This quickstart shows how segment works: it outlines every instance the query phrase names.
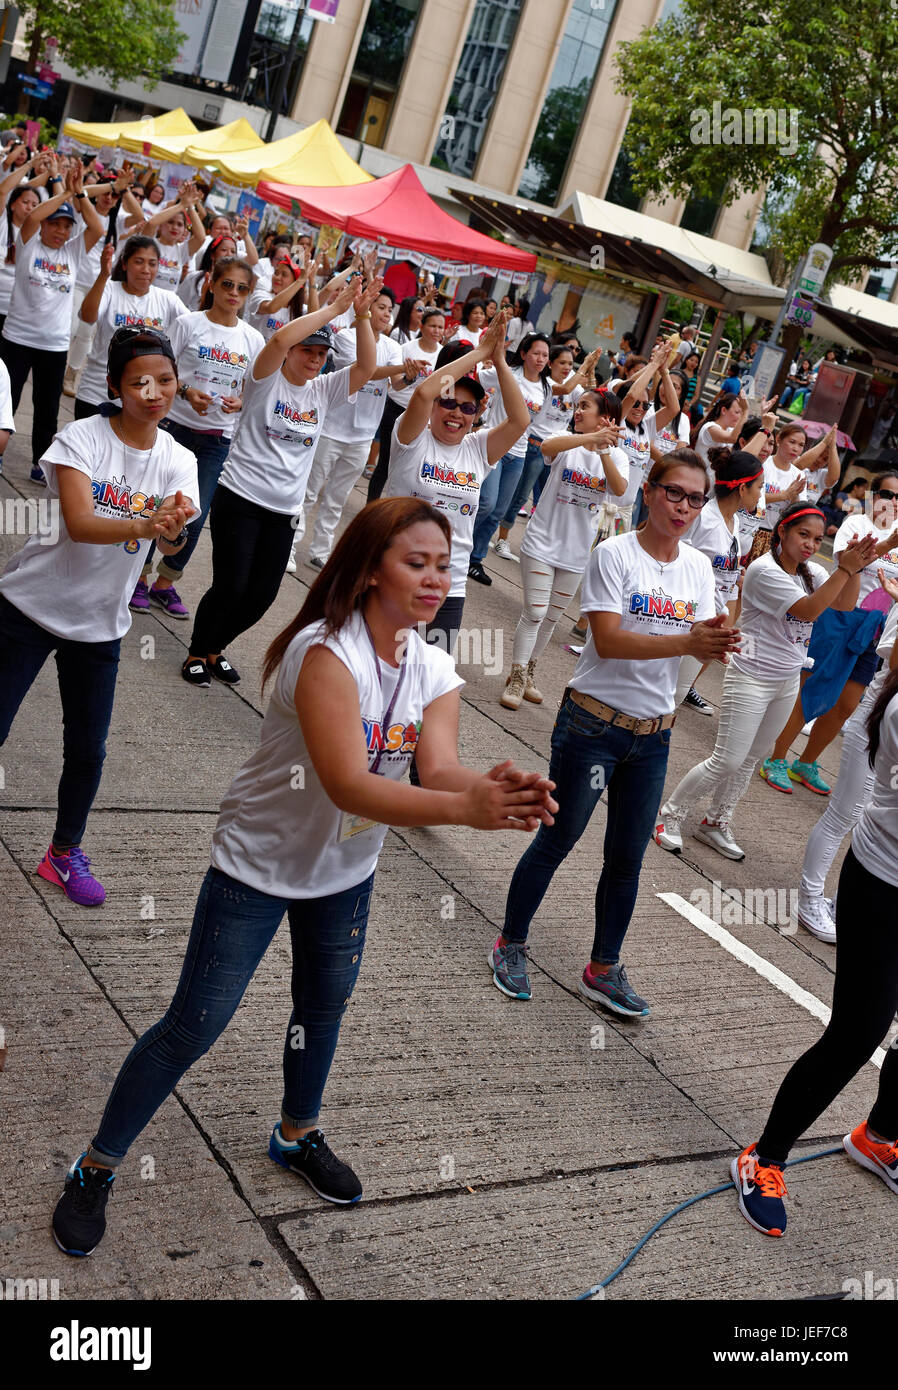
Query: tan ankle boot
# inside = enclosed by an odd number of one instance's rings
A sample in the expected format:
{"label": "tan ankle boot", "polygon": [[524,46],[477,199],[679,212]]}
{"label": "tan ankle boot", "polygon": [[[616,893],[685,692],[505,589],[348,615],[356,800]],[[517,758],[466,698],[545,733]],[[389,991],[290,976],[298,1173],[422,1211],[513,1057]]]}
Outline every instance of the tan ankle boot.
{"label": "tan ankle boot", "polygon": [[513,664],[503,693],[500,699],[500,703],[503,707],[515,710],[519,708],[525,692],[525,674],[523,666],[519,664]]}
{"label": "tan ankle boot", "polygon": [[532,658],[528,663],[525,675],[525,682],[523,694],[523,698],[533,703],[542,703],[543,699],[543,695],[536,686],[534,680],[535,662]]}

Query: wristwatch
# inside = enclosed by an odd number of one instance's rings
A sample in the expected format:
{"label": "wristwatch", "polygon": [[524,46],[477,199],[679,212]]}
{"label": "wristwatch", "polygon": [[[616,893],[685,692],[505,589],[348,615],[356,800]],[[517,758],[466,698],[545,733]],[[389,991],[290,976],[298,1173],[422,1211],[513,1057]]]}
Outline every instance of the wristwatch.
{"label": "wristwatch", "polygon": [[185,399],[189,388],[186,383],[180,383],[177,389],[177,394],[180,398]]}

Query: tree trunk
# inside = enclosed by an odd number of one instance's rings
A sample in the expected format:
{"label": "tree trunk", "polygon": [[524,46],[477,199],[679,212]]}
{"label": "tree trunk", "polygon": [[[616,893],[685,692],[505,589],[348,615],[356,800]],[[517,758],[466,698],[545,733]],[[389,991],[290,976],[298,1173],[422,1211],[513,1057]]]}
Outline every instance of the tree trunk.
{"label": "tree trunk", "polygon": [[780,343],[785,349],[785,354],[775,381],[772,394],[782,396],[791,363],[797,355],[803,331],[799,325],[786,324],[781,334]]}

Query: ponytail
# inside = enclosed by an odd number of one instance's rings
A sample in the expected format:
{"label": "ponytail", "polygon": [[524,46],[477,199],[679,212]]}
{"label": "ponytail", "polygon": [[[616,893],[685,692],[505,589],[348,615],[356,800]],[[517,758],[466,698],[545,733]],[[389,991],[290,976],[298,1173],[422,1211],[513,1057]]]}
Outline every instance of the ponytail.
{"label": "ponytail", "polygon": [[891,700],[898,694],[898,668],[890,671],[868,717],[866,724],[869,742],[869,761],[872,769],[879,748],[881,731],[881,724]]}

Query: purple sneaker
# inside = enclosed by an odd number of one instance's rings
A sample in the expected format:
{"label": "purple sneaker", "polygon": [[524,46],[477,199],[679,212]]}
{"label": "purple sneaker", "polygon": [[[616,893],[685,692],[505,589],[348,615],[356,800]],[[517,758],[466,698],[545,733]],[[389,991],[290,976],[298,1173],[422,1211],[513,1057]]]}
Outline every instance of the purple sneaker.
{"label": "purple sneaker", "polygon": [[133,611],[148,611],[149,607],[149,591],[147,585],[141,578],[137,584],[129,602],[129,608]]}
{"label": "purple sneaker", "polygon": [[105,889],[89,871],[90,862],[79,846],[54,853],[52,844],[37,869],[38,875],[62,888],[68,898],[78,905],[89,907],[100,906],[105,900]]}
{"label": "purple sneaker", "polygon": [[174,586],[159,589],[154,585],[149,591],[149,599],[167,612],[171,617],[179,619],[188,619],[190,615],[189,611],[183,604]]}

